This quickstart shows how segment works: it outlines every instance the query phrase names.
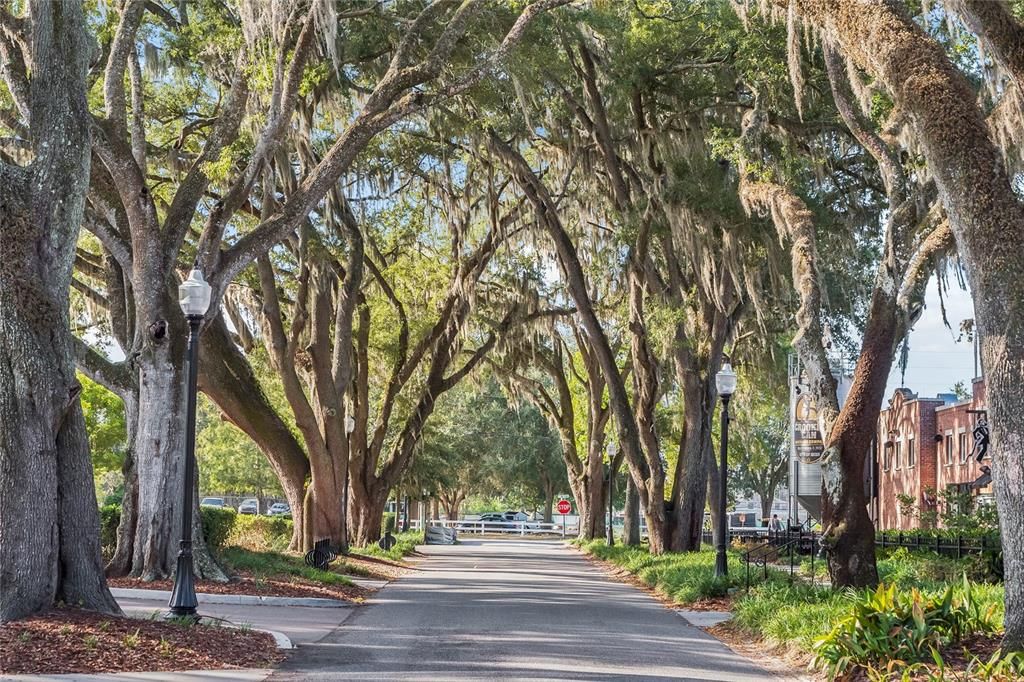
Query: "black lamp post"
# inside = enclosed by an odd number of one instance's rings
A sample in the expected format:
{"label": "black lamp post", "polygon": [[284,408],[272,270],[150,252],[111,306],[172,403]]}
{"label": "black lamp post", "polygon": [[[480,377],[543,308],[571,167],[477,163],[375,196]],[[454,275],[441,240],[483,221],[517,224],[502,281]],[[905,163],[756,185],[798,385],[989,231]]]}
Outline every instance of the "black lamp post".
{"label": "black lamp post", "polygon": [[189,278],[179,286],[179,304],[188,321],[189,327],[188,353],[187,418],[181,516],[181,535],[173,589],[169,603],[171,617],[198,619],[192,547],[192,525],[193,489],[196,473],[195,446],[197,392],[198,350],[200,329],[210,303],[212,289],[205,280],[201,271],[197,267],[192,270]]}
{"label": "black lamp post", "polygon": [[608,503],[608,522],[606,536],[607,545],[610,547],[614,545],[614,506],[613,501],[614,485],[614,459],[618,451],[617,443],[611,441],[607,448],[609,458],[607,491]]}
{"label": "black lamp post", "polygon": [[717,390],[722,400],[721,433],[720,492],[718,520],[717,547],[714,577],[726,577],[728,572],[726,551],[727,545],[727,476],[728,428],[729,420],[728,403],[736,387],[737,377],[727,360],[715,377]]}

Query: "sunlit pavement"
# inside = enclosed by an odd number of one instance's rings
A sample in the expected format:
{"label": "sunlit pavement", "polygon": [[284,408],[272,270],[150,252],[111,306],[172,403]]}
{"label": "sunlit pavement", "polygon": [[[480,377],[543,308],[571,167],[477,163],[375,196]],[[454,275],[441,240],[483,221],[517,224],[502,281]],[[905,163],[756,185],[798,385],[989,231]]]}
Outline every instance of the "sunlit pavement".
{"label": "sunlit pavement", "polygon": [[693,680],[746,681],[779,679],[735,653],[637,588],[613,581],[574,550],[557,541],[502,539],[467,539],[457,546],[432,546],[422,549],[431,556],[419,563],[420,570],[392,583],[330,635],[293,653],[271,680]]}

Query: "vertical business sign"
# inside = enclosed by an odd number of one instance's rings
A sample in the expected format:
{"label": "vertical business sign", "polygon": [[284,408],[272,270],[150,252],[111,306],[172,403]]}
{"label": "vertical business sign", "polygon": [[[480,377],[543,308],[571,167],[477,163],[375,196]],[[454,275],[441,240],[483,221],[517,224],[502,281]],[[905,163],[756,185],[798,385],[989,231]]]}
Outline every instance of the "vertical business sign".
{"label": "vertical business sign", "polygon": [[797,459],[804,463],[812,463],[819,460],[823,451],[823,441],[816,406],[812,397],[805,391],[800,391],[797,395],[794,408],[793,431],[794,452]]}

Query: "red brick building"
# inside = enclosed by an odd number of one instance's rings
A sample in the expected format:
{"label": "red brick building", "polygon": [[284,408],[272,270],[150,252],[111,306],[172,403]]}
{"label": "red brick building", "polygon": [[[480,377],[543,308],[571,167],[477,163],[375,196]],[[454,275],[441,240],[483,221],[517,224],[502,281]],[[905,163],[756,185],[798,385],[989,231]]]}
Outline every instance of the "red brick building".
{"label": "red brick building", "polygon": [[976,460],[975,430],[985,415],[985,387],[983,379],[974,379],[971,399],[958,400],[952,394],[929,398],[920,397],[906,389],[897,389],[886,408],[880,414],[877,437],[877,494],[875,526],[880,530],[918,528],[921,524],[920,512],[941,512],[941,491],[948,490],[967,492],[979,497],[991,497],[992,492],[988,468],[992,460],[987,453],[980,462]]}

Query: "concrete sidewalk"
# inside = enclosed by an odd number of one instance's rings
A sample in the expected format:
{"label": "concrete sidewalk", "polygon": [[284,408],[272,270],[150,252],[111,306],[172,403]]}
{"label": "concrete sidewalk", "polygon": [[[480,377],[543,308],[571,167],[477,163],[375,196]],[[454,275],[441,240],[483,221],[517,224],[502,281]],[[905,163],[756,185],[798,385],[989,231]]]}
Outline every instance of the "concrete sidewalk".
{"label": "concrete sidewalk", "polygon": [[[309,644],[320,640],[348,619],[359,608],[329,608],[289,606],[243,605],[231,604],[200,604],[199,615],[223,619],[235,625],[246,625],[256,629],[280,631],[296,645]],[[146,618],[167,612],[167,601],[161,600],[121,599],[117,601],[127,615]]]}

